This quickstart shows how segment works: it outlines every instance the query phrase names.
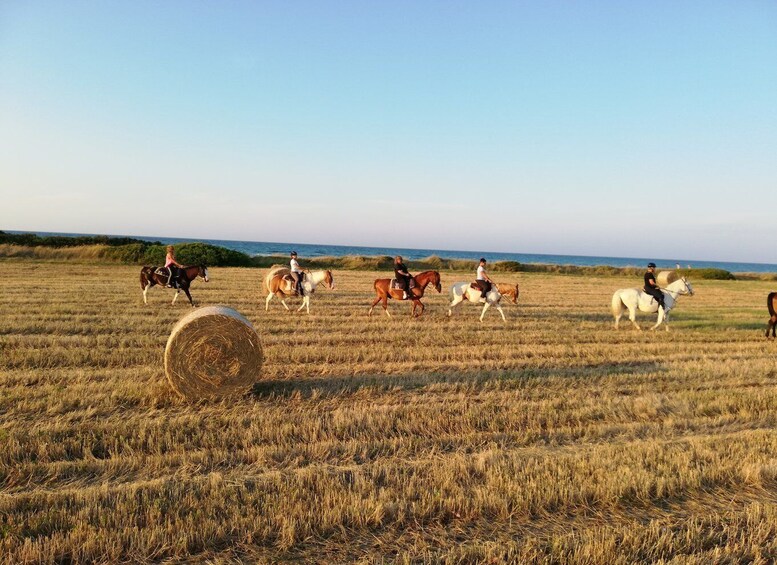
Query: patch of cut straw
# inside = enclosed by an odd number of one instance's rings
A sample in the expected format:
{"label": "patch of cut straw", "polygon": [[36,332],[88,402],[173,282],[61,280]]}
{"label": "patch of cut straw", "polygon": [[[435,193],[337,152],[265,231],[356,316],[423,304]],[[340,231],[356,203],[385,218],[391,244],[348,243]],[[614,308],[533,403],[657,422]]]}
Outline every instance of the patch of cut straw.
{"label": "patch of cut straw", "polygon": [[263,360],[263,349],[258,335],[250,322],[236,310],[223,306],[209,306],[191,312],[182,318],[173,329],[166,345],[164,361],[166,375],[173,389],[184,397],[191,400],[229,396],[245,392],[260,379]]}

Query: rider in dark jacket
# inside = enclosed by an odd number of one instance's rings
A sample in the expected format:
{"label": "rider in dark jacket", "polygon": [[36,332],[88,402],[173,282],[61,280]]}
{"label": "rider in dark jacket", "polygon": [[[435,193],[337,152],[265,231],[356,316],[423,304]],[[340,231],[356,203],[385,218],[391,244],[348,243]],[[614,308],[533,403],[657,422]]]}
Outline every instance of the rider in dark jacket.
{"label": "rider in dark jacket", "polygon": [[664,295],[660,289],[656,281],[655,274],[656,265],[652,262],[648,264],[648,269],[644,276],[644,292],[654,297],[661,308],[665,310]]}
{"label": "rider in dark jacket", "polygon": [[403,288],[403,299],[407,299],[410,288],[410,281],[412,278],[406,266],[403,262],[401,256],[397,256],[395,259],[394,269],[395,277],[402,286]]}

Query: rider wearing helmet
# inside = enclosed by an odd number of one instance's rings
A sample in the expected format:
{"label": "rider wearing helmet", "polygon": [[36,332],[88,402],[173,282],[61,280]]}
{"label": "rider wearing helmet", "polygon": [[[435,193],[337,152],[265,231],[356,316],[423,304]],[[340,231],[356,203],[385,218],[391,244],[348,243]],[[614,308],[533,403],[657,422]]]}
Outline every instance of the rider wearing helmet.
{"label": "rider wearing helmet", "polygon": [[294,288],[300,297],[304,295],[302,283],[304,273],[299,264],[297,260],[297,251],[292,251],[290,257],[290,274],[293,280],[294,284]]}
{"label": "rider wearing helmet", "polygon": [[654,297],[661,308],[665,310],[664,295],[660,289],[656,281],[655,274],[656,265],[652,262],[647,265],[648,269],[644,276],[644,292]]}

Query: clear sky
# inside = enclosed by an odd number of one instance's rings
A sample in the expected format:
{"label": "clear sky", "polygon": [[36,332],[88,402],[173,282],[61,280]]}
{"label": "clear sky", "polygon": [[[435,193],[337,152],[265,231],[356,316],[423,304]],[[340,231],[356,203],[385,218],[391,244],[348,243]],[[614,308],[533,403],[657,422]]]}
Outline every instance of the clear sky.
{"label": "clear sky", "polygon": [[0,1],[0,229],[124,234],[497,251],[777,262],[777,1],[600,2],[316,1],[240,2],[48,2]]}

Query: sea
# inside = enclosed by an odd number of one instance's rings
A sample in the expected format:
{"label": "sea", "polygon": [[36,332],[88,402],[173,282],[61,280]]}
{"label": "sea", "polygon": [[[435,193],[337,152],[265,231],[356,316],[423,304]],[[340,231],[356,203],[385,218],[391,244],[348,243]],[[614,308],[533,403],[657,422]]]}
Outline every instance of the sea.
{"label": "sea", "polygon": [[[675,258],[616,257],[600,256],[564,255],[508,252],[498,252],[482,250],[461,250],[330,245],[293,242],[260,242],[212,239],[195,239],[115,234],[110,237],[127,237],[170,244],[198,241],[220,246],[245,253],[251,256],[288,255],[291,250],[297,251],[301,259],[328,256],[390,256],[401,255],[404,259],[413,260],[422,259],[433,255],[448,259],[466,259],[476,261],[482,256],[490,262],[503,261],[516,261],[522,263],[585,266],[643,267],[650,261],[655,262],[659,269],[675,268],[678,264],[683,268],[718,268],[741,273],[777,273],[777,264],[761,263],[694,260],[679,257]],[[35,233],[41,236],[90,236],[107,234],[62,233],[56,232],[25,232],[4,230],[8,233]]]}

